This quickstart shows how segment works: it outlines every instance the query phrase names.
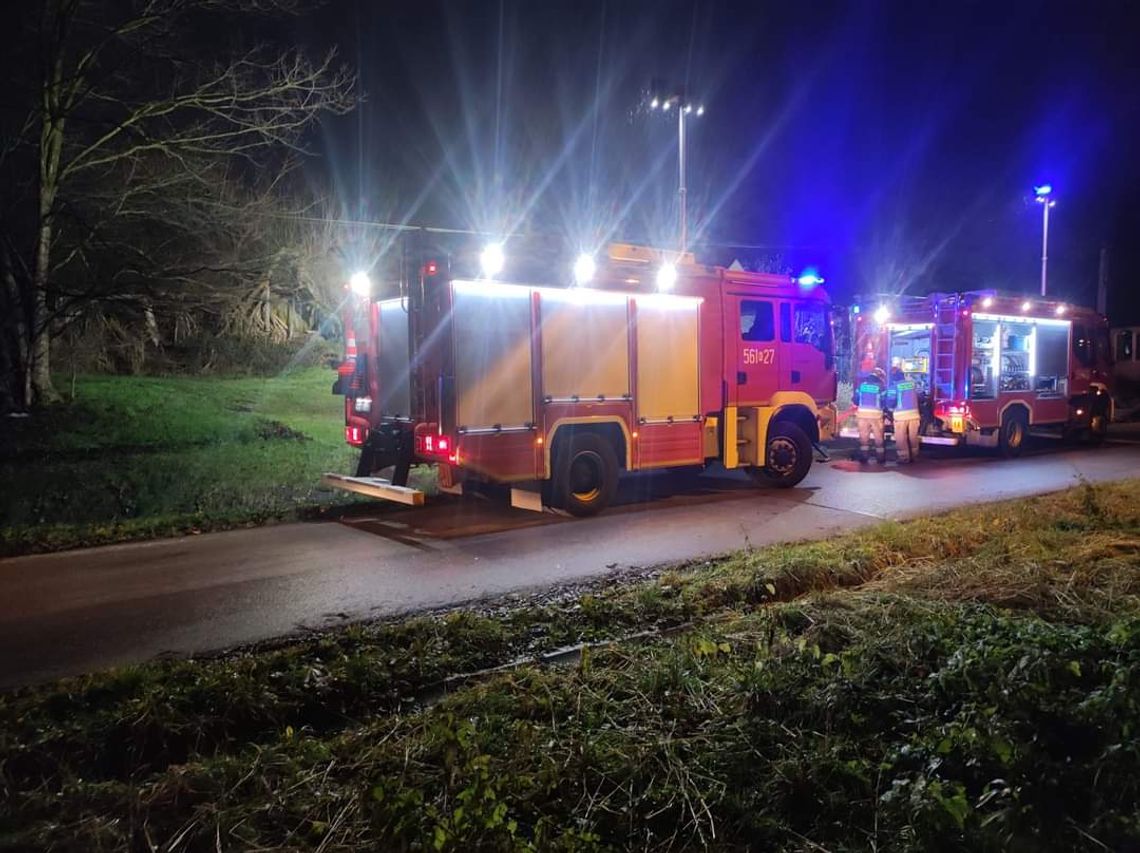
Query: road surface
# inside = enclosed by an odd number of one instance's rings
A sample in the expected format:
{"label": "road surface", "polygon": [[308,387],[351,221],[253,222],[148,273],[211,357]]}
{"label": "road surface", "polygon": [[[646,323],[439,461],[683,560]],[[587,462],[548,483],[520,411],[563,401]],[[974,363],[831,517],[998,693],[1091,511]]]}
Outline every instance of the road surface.
{"label": "road surface", "polygon": [[448,499],[422,509],[364,513],[339,521],[302,523],[3,560],[0,564],[0,686],[8,687],[171,654],[208,652],[337,623],[442,606],[597,576],[613,570],[712,556],[744,546],[821,537],[875,523],[977,502],[1058,490],[1084,479],[1100,482],[1140,474],[1140,444],[1113,443],[1099,449],[1047,448],[1017,460],[944,456],[909,467],[863,469],[846,460],[815,466],[801,486],[790,490],[755,487],[736,475],[646,475],[623,481],[619,506],[594,519],[574,520],[510,509],[490,501]]}

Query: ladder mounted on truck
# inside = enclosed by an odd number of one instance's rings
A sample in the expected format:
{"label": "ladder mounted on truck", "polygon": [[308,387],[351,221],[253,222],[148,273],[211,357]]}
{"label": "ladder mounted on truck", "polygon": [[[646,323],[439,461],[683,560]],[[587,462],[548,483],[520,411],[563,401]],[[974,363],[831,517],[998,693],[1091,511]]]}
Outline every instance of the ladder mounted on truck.
{"label": "ladder mounted on truck", "polygon": [[934,307],[934,332],[932,370],[932,384],[937,397],[943,399],[954,399],[956,390],[957,350],[958,336],[957,332],[958,312],[962,298],[957,294],[941,294],[936,297]]}

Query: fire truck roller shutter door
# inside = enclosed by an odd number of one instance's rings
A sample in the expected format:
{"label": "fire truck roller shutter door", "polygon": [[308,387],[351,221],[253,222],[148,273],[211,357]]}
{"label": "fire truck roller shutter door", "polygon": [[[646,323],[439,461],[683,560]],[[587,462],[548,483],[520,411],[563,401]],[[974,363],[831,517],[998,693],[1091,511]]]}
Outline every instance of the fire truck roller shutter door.
{"label": "fire truck roller shutter door", "polygon": [[636,297],[636,395],[638,430],[639,468],[655,468],[701,464],[705,457],[703,426],[701,422],[699,326],[700,300],[691,297],[652,295]]}
{"label": "fire truck roller shutter door", "polygon": [[543,289],[540,293],[539,308],[541,331],[543,394],[555,400],[563,400],[577,397],[582,400],[604,398],[609,400],[626,398],[629,394],[628,297],[624,294],[578,289],[562,291]]}
{"label": "fire truck roller shutter door", "polygon": [[405,306],[400,299],[384,300],[378,304],[379,314],[377,379],[379,390],[379,403],[378,410],[381,416],[406,417],[411,416],[411,402],[409,374],[409,322]]}
{"label": "fire truck roller shutter door", "polygon": [[531,364],[531,292],[528,288],[479,282],[454,282],[453,317],[457,411],[457,422],[460,428],[517,427],[534,422]]}
{"label": "fire truck roller shutter door", "polygon": [[637,297],[637,390],[638,416],[649,422],[664,420],[671,417],[676,420],[691,419],[700,413],[699,384],[698,315],[700,300],[682,297],[642,297]]}

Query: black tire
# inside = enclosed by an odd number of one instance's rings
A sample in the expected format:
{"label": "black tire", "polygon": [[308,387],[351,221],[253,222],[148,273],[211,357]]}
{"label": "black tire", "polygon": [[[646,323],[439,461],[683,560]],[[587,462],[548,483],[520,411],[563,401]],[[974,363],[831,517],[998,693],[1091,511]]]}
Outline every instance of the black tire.
{"label": "black tire", "polygon": [[617,456],[611,444],[601,436],[591,433],[574,434],[556,450],[551,495],[554,506],[578,517],[592,516],[604,510],[612,501],[616,494],[619,470]]}
{"label": "black tire", "polygon": [[801,428],[792,422],[782,421],[772,424],[769,430],[765,449],[764,464],[761,469],[764,479],[780,488],[790,488],[801,482],[809,472],[812,462],[812,446],[810,440]]}
{"label": "black tire", "polygon": [[1008,458],[1018,457],[1022,452],[1028,433],[1028,422],[1024,412],[1019,407],[1006,412],[1003,416],[999,434],[999,448],[1002,455]]}

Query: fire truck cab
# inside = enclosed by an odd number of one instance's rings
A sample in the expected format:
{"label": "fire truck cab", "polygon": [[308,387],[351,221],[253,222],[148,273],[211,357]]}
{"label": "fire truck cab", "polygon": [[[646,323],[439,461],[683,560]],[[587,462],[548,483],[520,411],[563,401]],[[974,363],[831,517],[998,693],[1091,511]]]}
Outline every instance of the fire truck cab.
{"label": "fire truck cab", "polygon": [[929,296],[866,301],[853,307],[855,377],[875,367],[915,380],[924,413],[919,435],[924,444],[993,446],[1011,457],[1020,453],[1028,433],[1059,438],[1078,434],[1093,440],[1103,439],[1112,416],[1111,376],[1112,372],[1107,320],[1089,309],[1052,301],[980,291],[963,293],[936,293]]}
{"label": "fire truck cab", "polygon": [[[811,466],[813,446],[832,435],[836,381],[828,297],[819,286],[801,286],[788,276],[741,272],[698,264],[692,256],[615,243],[598,262],[580,260],[575,284],[568,259],[512,270],[508,248],[495,247],[490,272],[477,273],[469,253],[419,259],[416,272],[388,294],[357,294],[345,314],[348,352],[333,393],[344,394],[346,441],[362,450],[357,476],[325,475],[327,484],[405,503],[422,503],[422,494],[406,485],[413,464],[435,464],[441,490],[458,493],[471,480],[510,485],[513,504],[533,509],[555,507],[579,516],[599,512],[613,500],[620,473],[718,463],[786,488],[802,481]],[[549,275],[550,268],[565,268],[565,275]],[[389,480],[374,476],[390,466]]]}

